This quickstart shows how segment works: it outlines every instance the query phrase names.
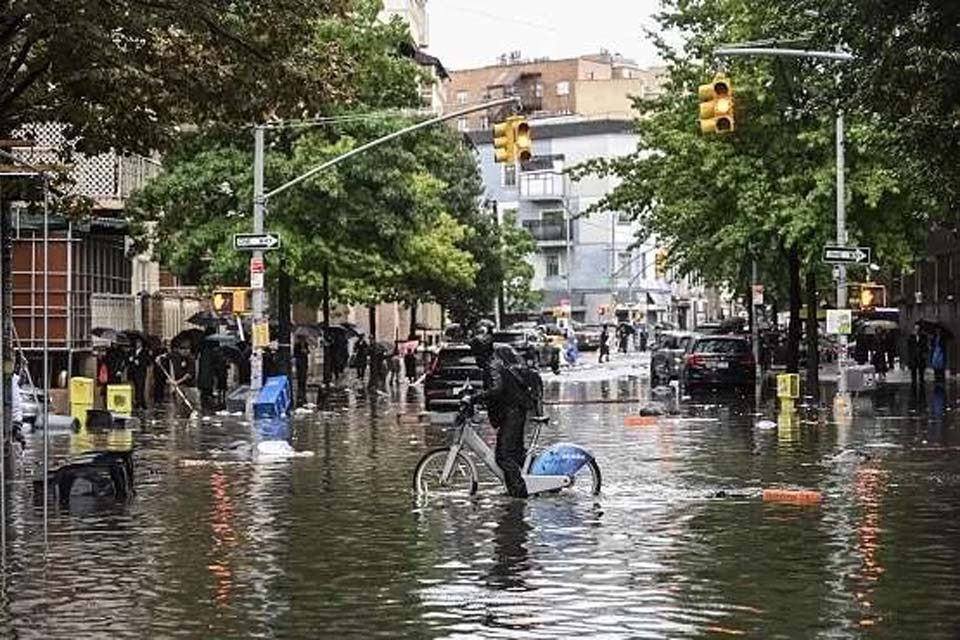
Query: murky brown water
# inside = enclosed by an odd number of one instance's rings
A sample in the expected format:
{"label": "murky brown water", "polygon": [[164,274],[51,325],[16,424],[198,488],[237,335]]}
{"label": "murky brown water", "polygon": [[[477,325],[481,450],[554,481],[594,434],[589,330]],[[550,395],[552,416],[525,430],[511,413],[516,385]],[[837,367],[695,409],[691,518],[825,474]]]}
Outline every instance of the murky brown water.
{"label": "murky brown water", "polygon": [[[0,638],[316,638],[320,637],[459,638],[714,638],[960,638],[960,435],[949,400],[912,405],[903,397],[880,395],[851,426],[801,426],[789,431],[758,429],[746,411],[723,403],[687,407],[684,419],[668,419],[653,427],[624,427],[636,404],[559,405],[550,410],[557,420],[544,434],[545,441],[574,440],[591,448],[602,466],[605,487],[598,501],[572,501],[561,495],[518,503],[487,492],[476,500],[417,507],[411,493],[411,472],[421,453],[443,439],[443,432],[397,416],[414,411],[415,395],[369,402],[350,393],[337,410],[294,421],[293,445],[316,456],[277,463],[182,466],[182,460],[222,456],[253,436],[248,428],[234,421],[145,424],[138,441],[138,496],[124,507],[77,502],[68,512],[51,508],[47,542],[27,484],[16,484],[7,516],[9,538],[4,561]],[[562,400],[633,397],[645,392],[636,380],[551,387]],[[769,485],[807,487],[824,491],[826,501],[817,508],[762,503],[754,494]],[[54,438],[57,452],[69,449],[69,435]],[[713,498],[720,489],[741,497]]]}

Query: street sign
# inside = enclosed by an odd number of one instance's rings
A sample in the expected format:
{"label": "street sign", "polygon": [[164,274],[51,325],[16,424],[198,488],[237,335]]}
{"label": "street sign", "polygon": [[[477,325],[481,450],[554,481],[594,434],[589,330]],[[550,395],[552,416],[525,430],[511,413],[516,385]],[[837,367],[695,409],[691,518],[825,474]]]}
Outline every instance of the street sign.
{"label": "street sign", "polygon": [[823,254],[823,262],[835,264],[869,264],[871,261],[871,247],[849,247],[825,246]]}
{"label": "street sign", "polygon": [[253,289],[264,289],[264,273],[265,269],[263,260],[258,258],[253,258],[250,262],[250,287]]}
{"label": "street sign", "polygon": [[852,328],[852,313],[850,309],[831,309],[826,311],[826,330],[827,334],[838,335],[850,335]]}
{"label": "street sign", "polygon": [[752,301],[754,306],[762,306],[764,303],[764,285],[760,284],[754,284],[752,287]]}
{"label": "street sign", "polygon": [[274,250],[280,248],[281,242],[280,238],[278,234],[268,232],[260,234],[234,234],[234,246],[235,250],[247,251],[266,250]]}

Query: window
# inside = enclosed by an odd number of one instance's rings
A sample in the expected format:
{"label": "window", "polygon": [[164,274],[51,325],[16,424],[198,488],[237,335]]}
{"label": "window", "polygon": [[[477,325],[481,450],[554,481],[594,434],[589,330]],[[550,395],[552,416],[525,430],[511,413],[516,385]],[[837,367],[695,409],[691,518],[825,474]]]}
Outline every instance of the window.
{"label": "window", "polygon": [[632,222],[629,212],[624,212],[622,211],[617,213],[617,224],[622,225],[630,225]]}
{"label": "window", "polygon": [[569,95],[569,81],[561,81],[556,84],[556,96],[564,96]]}
{"label": "window", "polygon": [[557,210],[552,211],[542,211],[541,218],[544,225],[562,225],[564,221],[563,211]]}
{"label": "window", "polygon": [[536,82],[534,88],[534,93],[535,97],[539,98],[543,98],[543,84],[540,82]]}
{"label": "window", "polygon": [[546,277],[556,277],[560,275],[560,257],[558,253],[545,253],[546,267]]}
{"label": "window", "polygon": [[483,130],[487,130],[490,128],[489,125],[489,117],[487,116],[482,116],[480,120],[480,129]]}
{"label": "window", "polygon": [[511,187],[516,186],[517,182],[516,175],[516,169],[513,163],[503,164],[502,186],[507,187]]}
{"label": "window", "polygon": [[459,132],[468,132],[469,128],[468,119],[465,117],[460,117],[457,122],[457,127]]}
{"label": "window", "polygon": [[617,277],[628,278],[632,275],[632,253],[629,251],[618,253],[618,262]]}
{"label": "window", "polygon": [[465,105],[468,101],[469,96],[469,92],[465,90],[461,90],[456,92],[456,101],[458,105]]}

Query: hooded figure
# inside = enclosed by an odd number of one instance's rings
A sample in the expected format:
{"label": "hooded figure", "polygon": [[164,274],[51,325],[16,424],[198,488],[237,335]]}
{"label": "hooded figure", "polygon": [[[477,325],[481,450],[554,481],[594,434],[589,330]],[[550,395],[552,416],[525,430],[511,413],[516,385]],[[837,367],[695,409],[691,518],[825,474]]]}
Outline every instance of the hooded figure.
{"label": "hooded figure", "polygon": [[472,339],[470,343],[471,350],[483,373],[484,391],[467,401],[480,402],[486,405],[490,421],[496,432],[495,458],[504,475],[504,480],[510,497],[527,498],[527,490],[522,475],[522,467],[526,453],[524,445],[524,431],[526,415],[520,396],[521,391],[508,369],[510,365],[522,363],[520,358],[512,348],[505,346],[494,349],[492,333],[484,333]]}

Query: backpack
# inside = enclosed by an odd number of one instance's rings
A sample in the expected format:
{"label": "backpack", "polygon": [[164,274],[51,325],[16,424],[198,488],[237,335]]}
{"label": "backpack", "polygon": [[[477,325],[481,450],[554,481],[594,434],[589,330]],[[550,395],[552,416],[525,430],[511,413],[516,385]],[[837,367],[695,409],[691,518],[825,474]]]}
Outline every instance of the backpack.
{"label": "backpack", "polygon": [[517,388],[517,394],[520,405],[526,410],[540,412],[543,398],[543,383],[539,372],[521,361],[516,363],[508,364],[507,369]]}

